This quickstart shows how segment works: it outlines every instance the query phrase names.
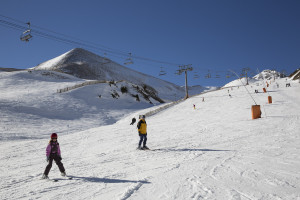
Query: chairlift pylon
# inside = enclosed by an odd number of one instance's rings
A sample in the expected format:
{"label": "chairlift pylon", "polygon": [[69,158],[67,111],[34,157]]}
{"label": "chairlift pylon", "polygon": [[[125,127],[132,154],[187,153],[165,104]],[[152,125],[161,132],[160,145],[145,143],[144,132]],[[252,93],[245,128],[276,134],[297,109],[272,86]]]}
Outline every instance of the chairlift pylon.
{"label": "chairlift pylon", "polygon": [[20,35],[20,39],[21,41],[30,42],[28,41],[32,38],[30,26],[30,22],[25,23],[28,25],[28,29],[22,33],[21,37]]}
{"label": "chairlift pylon", "polygon": [[129,54],[129,57],[125,60],[124,65],[134,64],[133,63],[132,58],[132,54],[131,53],[127,53]]}

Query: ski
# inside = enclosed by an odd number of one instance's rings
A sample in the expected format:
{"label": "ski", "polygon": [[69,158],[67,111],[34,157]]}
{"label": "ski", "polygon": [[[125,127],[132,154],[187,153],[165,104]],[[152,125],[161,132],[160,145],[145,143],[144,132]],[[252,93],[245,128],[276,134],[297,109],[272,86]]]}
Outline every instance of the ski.
{"label": "ski", "polygon": [[41,178],[41,180],[45,180],[54,182],[58,182],[60,180],[71,180],[74,178],[70,176],[65,176],[61,178],[53,178],[55,179],[47,178]]}
{"label": "ski", "polygon": [[46,178],[42,178],[39,180],[44,180],[54,182],[58,182],[58,179],[54,179]]}
{"label": "ski", "polygon": [[150,151],[152,150],[148,148],[147,149],[143,148],[137,148],[137,150]]}
{"label": "ski", "polygon": [[137,147],[137,150],[146,151],[162,151],[164,149],[138,149]]}

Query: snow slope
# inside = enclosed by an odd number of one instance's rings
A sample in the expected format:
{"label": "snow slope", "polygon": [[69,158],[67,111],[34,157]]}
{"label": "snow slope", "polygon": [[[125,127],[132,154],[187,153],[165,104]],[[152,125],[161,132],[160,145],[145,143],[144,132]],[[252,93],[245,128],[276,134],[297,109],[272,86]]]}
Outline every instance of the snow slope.
{"label": "snow slope", "polygon": [[[34,70],[30,71],[6,72],[0,72],[0,119],[0,140],[7,139],[45,138],[45,134],[52,132],[61,132],[65,134],[100,126],[105,125],[112,124],[128,114],[137,110],[151,107],[160,104],[158,100],[151,97],[147,99],[129,82],[123,81],[116,84],[103,83],[85,86],[63,93],[57,93],[58,90],[89,82],[90,80],[81,79],[67,74],[53,71]],[[184,90],[172,90],[166,85],[161,84],[162,87],[156,87],[157,94],[165,100],[179,99],[185,95]],[[216,89],[212,87],[197,87],[190,94],[198,94],[202,91]],[[126,87],[128,92],[124,93],[120,92],[122,87]],[[139,97],[139,103],[136,99],[137,94]],[[119,96],[112,98],[112,94]],[[174,96],[170,95],[175,91]]]}
{"label": "snow slope", "polygon": [[[240,78],[242,79],[237,79],[232,81],[228,83],[224,86],[223,86],[224,88],[229,87],[236,87],[246,85],[247,81],[247,79],[244,77]],[[253,83],[258,81],[248,77],[248,83],[250,83],[248,84]]]}
{"label": "snow slope", "polygon": [[[59,140],[62,152],[63,162],[68,174],[72,176],[74,180],[66,180],[60,177],[57,167],[54,163],[49,176],[53,178],[59,178],[58,182],[51,182],[40,179],[46,165],[45,156],[45,149],[49,139],[41,139],[0,141],[0,187],[0,199],[114,199],[118,200],[163,199],[243,199],[300,199],[300,139],[299,135],[300,123],[299,107],[300,103],[300,83],[292,82],[291,87],[285,88],[285,79],[277,79],[278,87],[272,83],[269,88],[269,93],[273,98],[273,104],[267,104],[267,94],[263,93],[252,94],[256,101],[262,108],[262,119],[251,120],[251,106],[253,102],[243,87],[235,88],[229,91],[233,98],[229,98],[227,89],[211,92],[191,98],[147,119],[148,129],[148,146],[154,151],[139,151],[135,149],[138,141],[138,135],[135,126],[129,126],[131,118],[146,112],[146,110],[135,111],[113,124],[94,128],[65,135],[59,134]],[[260,92],[262,86],[248,85],[251,94],[257,88]],[[27,132],[31,131],[28,125]],[[196,109],[192,109],[195,103]]]}
{"label": "snow slope", "polygon": [[[62,89],[66,87],[86,82],[86,80],[81,79],[65,74],[55,72],[43,71],[33,71],[30,73],[26,71],[18,72],[0,72],[0,79],[0,140],[7,140],[41,138],[48,137],[48,132],[56,132],[66,134],[104,125],[112,124],[128,114],[137,110],[154,106],[140,96],[140,102],[137,102],[135,97],[133,97],[129,94],[137,94],[130,84],[122,82],[115,85],[110,85],[107,83],[85,86],[65,93],[57,93],[57,89]],[[120,91],[121,86],[125,86],[129,89],[127,94],[122,94]],[[121,96],[117,99],[111,97],[115,91]],[[150,99],[155,104],[159,102]]]}

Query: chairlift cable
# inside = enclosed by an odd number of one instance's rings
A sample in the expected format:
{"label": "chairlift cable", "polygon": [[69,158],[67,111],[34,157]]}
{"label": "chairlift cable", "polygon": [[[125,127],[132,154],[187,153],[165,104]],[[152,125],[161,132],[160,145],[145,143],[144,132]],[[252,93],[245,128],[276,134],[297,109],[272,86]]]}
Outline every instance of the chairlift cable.
{"label": "chairlift cable", "polygon": [[236,75],[241,82],[242,84],[245,88],[252,99],[254,102],[256,106],[258,104],[256,102],[247,88],[244,84],[240,77],[237,73],[232,70],[228,70],[230,71]]}
{"label": "chairlift cable", "polygon": [[[39,26],[33,25],[32,26],[32,27],[36,27],[37,29],[31,29],[31,33],[32,32],[42,37],[49,39],[53,39],[56,41],[65,42],[63,43],[79,45],[85,47],[87,47],[104,52],[108,52],[112,54],[117,54],[123,56],[127,56],[127,53],[123,52],[124,51],[117,50],[97,44],[81,40],[72,36],[71,36],[53,31]],[[163,64],[178,66],[179,64],[156,60],[144,57],[132,55],[132,58],[137,59],[144,60],[149,62],[153,62]],[[23,30],[27,28],[14,23],[1,20],[1,21],[14,27],[19,27],[21,30],[23,27]],[[0,16],[14,21],[20,23],[25,24],[27,23],[0,14]],[[56,36],[46,33],[39,31],[38,29],[39,29],[59,35],[59,36]],[[64,37],[58,37],[61,36],[72,38],[76,39],[76,41],[69,39],[63,38]],[[99,46],[101,46],[104,48],[99,48]]]}
{"label": "chairlift cable", "polygon": [[[32,27],[36,27],[38,29],[44,30],[48,32],[55,33],[53,34],[61,35],[65,37],[72,38],[85,43],[88,43],[97,47],[98,46],[100,46],[104,48],[108,49],[112,51],[118,51],[123,54],[125,54],[123,55],[128,54],[119,50],[116,50],[109,47],[107,47],[103,45],[94,43],[87,41],[82,40],[73,36],[68,35],[61,33],[59,33],[55,31],[49,30],[51,29],[44,28],[40,26],[35,25],[31,25]],[[26,24],[25,22],[9,17],[5,16],[0,14],[0,16],[14,21],[19,23]]]}
{"label": "chairlift cable", "polygon": [[[110,54],[110,56],[121,58],[127,57],[128,59],[128,52],[126,52],[119,50],[113,49],[100,44],[98,44],[80,39],[77,38],[66,34],[61,33],[45,28],[35,25],[31,25],[31,32],[40,37],[55,41],[64,43],[70,45],[74,45],[82,47],[90,50],[94,50]],[[11,20],[9,21],[5,21],[7,20],[0,19],[0,25],[3,26],[13,29],[18,30],[28,30],[28,27],[23,25],[18,25],[21,24],[28,24],[23,21],[22,21],[9,17],[0,14],[0,18],[1,17]],[[131,57],[133,59],[143,60],[143,61],[162,64],[170,66],[177,66],[183,65],[181,64],[168,62],[139,56],[132,54]],[[207,71],[207,69],[199,67],[199,71]],[[218,70],[218,71],[210,69],[210,73],[215,71],[218,72],[225,72]],[[15,22],[10,22],[13,21]]]}

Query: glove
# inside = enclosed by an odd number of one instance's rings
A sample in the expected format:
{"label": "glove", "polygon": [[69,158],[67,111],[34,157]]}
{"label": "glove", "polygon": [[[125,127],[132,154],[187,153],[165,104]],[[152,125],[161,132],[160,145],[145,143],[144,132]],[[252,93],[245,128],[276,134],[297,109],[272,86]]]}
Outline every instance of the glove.
{"label": "glove", "polygon": [[46,159],[47,162],[49,162],[49,156],[47,156]]}

